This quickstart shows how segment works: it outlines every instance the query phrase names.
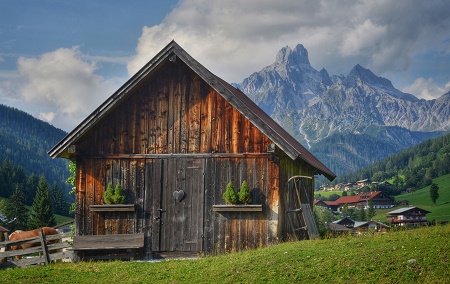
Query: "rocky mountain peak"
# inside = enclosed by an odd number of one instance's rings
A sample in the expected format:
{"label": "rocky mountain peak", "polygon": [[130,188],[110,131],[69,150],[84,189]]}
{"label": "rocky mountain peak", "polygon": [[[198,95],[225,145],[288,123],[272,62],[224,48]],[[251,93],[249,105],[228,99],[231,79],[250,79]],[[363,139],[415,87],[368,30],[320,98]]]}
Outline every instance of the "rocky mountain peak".
{"label": "rocky mountain peak", "polygon": [[376,76],[373,72],[368,69],[365,68],[358,64],[357,65],[353,67],[347,76],[347,81],[350,85],[351,84],[358,80],[371,84],[376,85],[383,85],[387,87],[393,88],[393,86],[391,82],[385,78]]}
{"label": "rocky mountain peak", "polygon": [[310,65],[308,54],[308,52],[305,47],[301,44],[298,44],[293,50],[288,46],[282,48],[278,53],[276,57],[276,61],[277,63],[298,65],[303,64]]}
{"label": "rocky mountain peak", "polygon": [[414,101],[418,101],[418,98],[410,94],[404,93],[398,90],[393,86],[391,81],[385,78],[376,75],[370,70],[365,68],[358,64],[353,67],[347,76],[345,80],[346,87],[351,88],[356,86],[361,83],[365,84],[384,91],[388,93],[393,97],[414,102]]}

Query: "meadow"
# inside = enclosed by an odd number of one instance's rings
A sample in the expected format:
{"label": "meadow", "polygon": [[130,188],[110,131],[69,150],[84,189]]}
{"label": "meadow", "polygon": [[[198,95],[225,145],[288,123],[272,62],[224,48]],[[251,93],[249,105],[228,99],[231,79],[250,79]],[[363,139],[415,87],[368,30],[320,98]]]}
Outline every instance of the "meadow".
{"label": "meadow", "polygon": [[450,276],[450,225],[424,227],[416,229],[361,236],[347,236],[331,239],[289,242],[255,250],[232,253],[216,256],[210,256],[187,260],[173,260],[158,262],[124,262],[120,261],[100,262],[56,263],[45,266],[22,268],[16,268],[0,270],[0,275],[3,283],[211,283],[448,283]]}

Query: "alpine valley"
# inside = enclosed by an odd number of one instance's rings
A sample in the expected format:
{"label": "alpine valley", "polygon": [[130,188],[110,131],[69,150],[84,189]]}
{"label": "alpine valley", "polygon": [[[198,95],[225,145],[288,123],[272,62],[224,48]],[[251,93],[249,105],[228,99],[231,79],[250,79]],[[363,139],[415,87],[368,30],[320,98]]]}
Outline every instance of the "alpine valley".
{"label": "alpine valley", "polygon": [[443,95],[439,99],[429,100],[419,99],[411,94],[404,93],[396,89],[389,80],[378,76],[359,65],[354,66],[347,76],[341,75],[330,76],[325,69],[318,71],[311,66],[308,56],[308,51],[300,44],[293,49],[284,46],[278,53],[274,63],[252,74],[241,82],[233,85],[245,93],[292,135],[297,139],[328,167],[338,175],[351,172],[387,157],[421,142],[444,134],[450,131],[450,92]]}

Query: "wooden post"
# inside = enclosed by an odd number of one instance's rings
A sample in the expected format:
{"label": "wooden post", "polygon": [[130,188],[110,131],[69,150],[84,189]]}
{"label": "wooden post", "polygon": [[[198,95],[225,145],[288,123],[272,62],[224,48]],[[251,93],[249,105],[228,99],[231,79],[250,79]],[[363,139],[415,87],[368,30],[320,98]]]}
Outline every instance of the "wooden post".
{"label": "wooden post", "polygon": [[45,235],[42,228],[40,230],[40,239],[43,252],[43,255],[46,266],[48,263],[49,265],[50,259],[47,246],[46,244],[46,240]]}

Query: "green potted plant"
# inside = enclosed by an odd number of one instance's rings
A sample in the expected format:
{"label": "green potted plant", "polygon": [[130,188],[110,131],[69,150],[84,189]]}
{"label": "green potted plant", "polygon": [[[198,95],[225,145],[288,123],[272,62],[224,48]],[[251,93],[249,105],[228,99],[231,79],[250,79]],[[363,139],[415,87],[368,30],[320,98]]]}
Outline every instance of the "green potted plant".
{"label": "green potted plant", "polygon": [[124,204],[125,202],[125,197],[124,192],[122,188],[118,183],[115,188],[113,187],[111,183],[109,183],[104,193],[104,203],[107,204]]}
{"label": "green potted plant", "polygon": [[239,201],[245,205],[251,203],[251,197],[249,187],[246,181],[244,180],[241,185],[240,190],[238,193]]}
{"label": "green potted plant", "polygon": [[234,187],[231,181],[227,184],[226,190],[222,196],[226,204],[228,204],[232,205],[237,203],[238,198],[234,190]]}

